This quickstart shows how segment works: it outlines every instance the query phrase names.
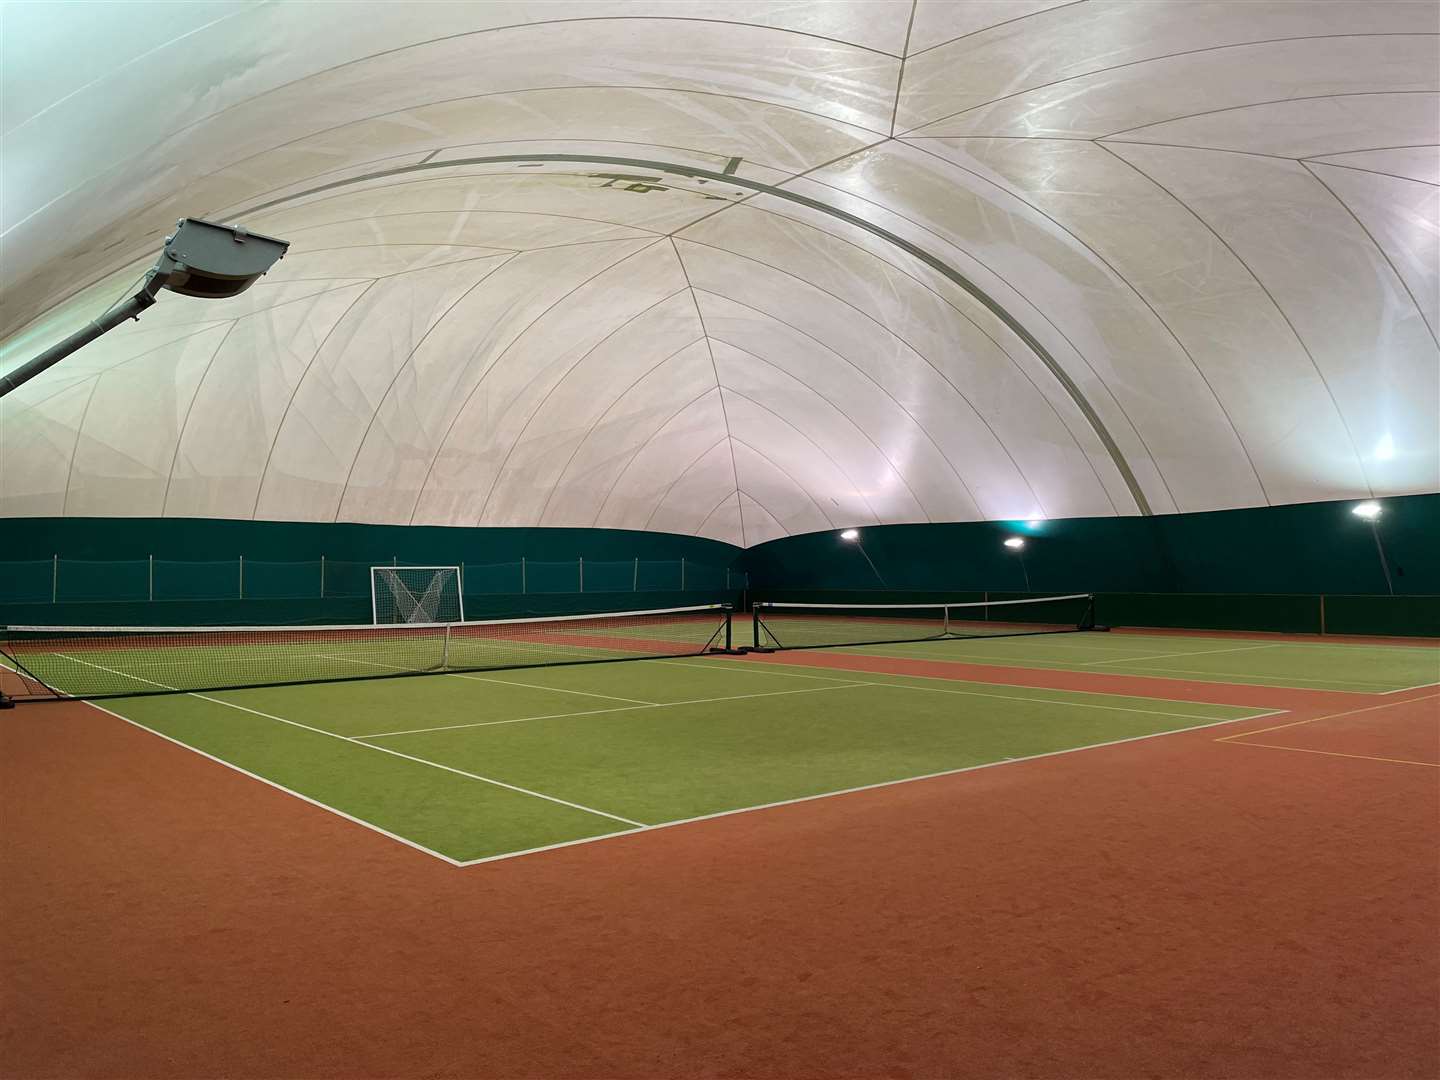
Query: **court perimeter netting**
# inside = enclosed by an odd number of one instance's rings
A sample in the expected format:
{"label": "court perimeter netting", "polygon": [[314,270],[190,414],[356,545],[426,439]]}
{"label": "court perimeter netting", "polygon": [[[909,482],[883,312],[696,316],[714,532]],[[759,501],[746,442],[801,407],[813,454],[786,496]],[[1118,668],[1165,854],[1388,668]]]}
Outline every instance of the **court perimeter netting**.
{"label": "court perimeter netting", "polygon": [[730,611],[724,604],[650,610],[456,623],[280,627],[104,627],[14,626],[4,629],[0,658],[17,672],[25,688],[22,698],[96,698],[247,688],[278,685],[698,655],[713,647],[730,645]]}
{"label": "court perimeter netting", "polygon": [[1071,594],[1053,597],[965,603],[905,604],[817,604],[766,602],[756,603],[754,611],[753,647],[759,650],[809,648],[896,643],[954,638],[997,637],[1072,632],[1095,628],[1093,594]]}

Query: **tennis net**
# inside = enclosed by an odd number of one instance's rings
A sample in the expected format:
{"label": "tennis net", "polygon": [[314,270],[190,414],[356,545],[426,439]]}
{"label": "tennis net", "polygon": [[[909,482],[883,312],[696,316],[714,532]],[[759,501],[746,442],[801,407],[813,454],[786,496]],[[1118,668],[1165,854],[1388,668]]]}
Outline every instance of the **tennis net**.
{"label": "tennis net", "polygon": [[731,643],[730,609],[724,604],[649,610],[470,622],[379,625],[232,627],[125,627],[13,626],[0,630],[0,659],[5,693],[14,699],[97,698],[249,688],[267,686],[696,655]]}
{"label": "tennis net", "polygon": [[966,638],[997,637],[1070,632],[1095,628],[1093,594],[1071,594],[1050,597],[965,603],[903,604],[821,604],[756,602],[753,614],[753,647],[760,650],[814,648]]}

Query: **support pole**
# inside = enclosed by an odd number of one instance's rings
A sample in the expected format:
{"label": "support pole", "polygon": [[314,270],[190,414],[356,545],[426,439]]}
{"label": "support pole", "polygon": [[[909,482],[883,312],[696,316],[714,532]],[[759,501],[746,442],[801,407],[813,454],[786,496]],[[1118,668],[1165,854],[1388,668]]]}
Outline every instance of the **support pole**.
{"label": "support pole", "polygon": [[154,591],[154,556],[152,554],[148,556],[148,600],[153,602],[155,598]]}
{"label": "support pole", "polygon": [[161,287],[157,282],[151,290],[153,272],[141,291],[25,364],[0,378],[0,397],[3,397],[87,344],[130,319],[135,318],[155,303],[154,293]]}
{"label": "support pole", "polygon": [[52,603],[58,603],[58,553],[52,556]]}
{"label": "support pole", "polygon": [[326,556],[322,554],[320,561],[320,598],[325,598],[326,576]]}
{"label": "support pole", "polygon": [[238,598],[244,600],[244,558],[242,553],[239,557],[238,590]]}

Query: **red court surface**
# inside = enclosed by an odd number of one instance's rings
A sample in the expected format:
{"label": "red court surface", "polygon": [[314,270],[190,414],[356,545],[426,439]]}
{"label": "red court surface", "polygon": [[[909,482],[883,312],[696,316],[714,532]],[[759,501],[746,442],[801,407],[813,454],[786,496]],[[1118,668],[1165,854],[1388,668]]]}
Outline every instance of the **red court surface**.
{"label": "red court surface", "polygon": [[[1433,753],[1435,691],[1381,696],[1287,691],[1297,712],[802,803],[457,871],[81,704],[22,707],[0,720],[3,900],[0,939],[7,961],[0,1058],[5,1076],[933,1077],[938,1076],[1431,1077],[1440,1069],[1440,933],[1437,929],[1437,768],[1372,759]],[[1347,757],[1252,747],[1232,735],[1379,704],[1385,707],[1252,737],[1347,753]]]}

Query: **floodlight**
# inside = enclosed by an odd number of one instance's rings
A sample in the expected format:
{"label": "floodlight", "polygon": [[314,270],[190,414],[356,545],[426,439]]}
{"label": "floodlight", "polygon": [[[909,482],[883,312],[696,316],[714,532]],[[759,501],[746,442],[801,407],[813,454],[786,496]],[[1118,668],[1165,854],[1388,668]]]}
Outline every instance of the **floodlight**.
{"label": "floodlight", "polygon": [[840,539],[848,541],[857,541],[859,537],[859,533],[857,529],[850,528],[845,530],[840,533]]}
{"label": "floodlight", "polygon": [[94,321],[6,376],[0,376],[0,398],[72,353],[127,320],[136,317],[156,302],[156,296],[162,287],[186,296],[205,298],[230,298],[245,291],[288,251],[289,242],[251,232],[242,227],[222,225],[192,218],[180,219],[175,232],[167,238],[162,253],[136,293]]}
{"label": "floodlight", "polygon": [[1352,508],[1352,513],[1361,518],[1369,521],[1373,521],[1379,517],[1382,512],[1381,504],[1371,501],[1358,504]]}
{"label": "floodlight", "polygon": [[1041,519],[1026,520],[1026,526],[1032,529],[1038,528],[1042,523]]}
{"label": "floodlight", "polygon": [[1017,537],[1010,537],[1003,542],[1005,547],[1017,551],[1023,549],[1025,545],[1024,539]]}

